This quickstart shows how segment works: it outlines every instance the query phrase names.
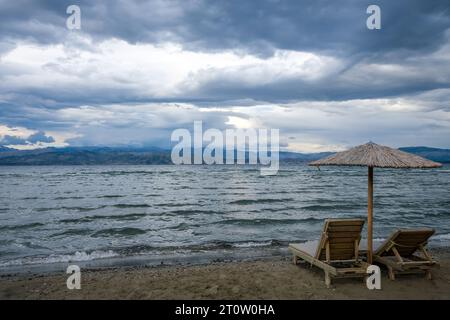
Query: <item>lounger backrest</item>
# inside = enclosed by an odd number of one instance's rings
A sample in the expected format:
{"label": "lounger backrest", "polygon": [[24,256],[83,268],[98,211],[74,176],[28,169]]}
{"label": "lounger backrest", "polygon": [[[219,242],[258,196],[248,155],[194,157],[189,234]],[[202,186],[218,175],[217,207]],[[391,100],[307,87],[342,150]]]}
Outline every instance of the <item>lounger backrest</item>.
{"label": "lounger backrest", "polygon": [[330,254],[330,261],[343,260],[354,260],[358,257],[354,256],[358,253],[359,242],[361,238],[361,232],[365,221],[361,219],[326,219],[320,242],[315,257],[320,260],[327,261],[326,252],[327,241],[328,241]]}
{"label": "lounger backrest", "polygon": [[384,256],[391,256],[395,254],[392,249],[394,245],[401,257],[407,257],[413,255],[416,251],[420,249],[420,245],[425,246],[429,238],[433,235],[435,231],[434,229],[425,228],[423,229],[400,229],[396,231],[375,251],[375,255]]}

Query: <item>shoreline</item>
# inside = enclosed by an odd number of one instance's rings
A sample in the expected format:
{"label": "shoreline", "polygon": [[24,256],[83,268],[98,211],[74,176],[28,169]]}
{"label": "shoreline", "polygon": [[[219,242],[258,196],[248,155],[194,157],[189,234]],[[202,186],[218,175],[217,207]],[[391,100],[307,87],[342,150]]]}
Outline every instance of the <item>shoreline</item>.
{"label": "shoreline", "polygon": [[301,265],[293,266],[290,256],[276,256],[256,259],[248,261],[211,262],[204,264],[145,266],[119,266],[107,268],[82,269],[81,290],[67,290],[66,283],[68,275],[64,272],[41,274],[0,275],[0,299],[450,299],[450,247],[443,248],[431,248],[431,252],[442,265],[433,271],[433,280],[427,280],[423,275],[410,275],[400,276],[394,282],[387,279],[386,271],[382,268],[382,290],[369,291],[362,279],[335,279],[331,289],[326,289],[322,270]]}
{"label": "shoreline", "polygon": [[72,260],[43,263],[16,264],[0,266],[0,278],[14,276],[32,276],[49,275],[65,271],[68,265],[76,265],[85,270],[101,270],[131,268],[178,267],[189,266],[199,266],[217,263],[226,263],[245,262],[272,259],[283,259],[290,256],[287,244],[283,246],[254,247],[223,249],[204,251],[179,251],[168,254],[157,254],[149,253],[125,256],[116,256],[86,260]]}
{"label": "shoreline", "polygon": [[[65,260],[49,262],[39,262],[47,259],[44,257],[30,257],[38,260],[30,263],[24,263],[0,264],[0,278],[7,276],[47,275],[60,272],[66,269],[68,265],[76,265],[85,270],[99,270],[141,267],[148,267],[171,266],[175,267],[208,265],[214,263],[225,263],[248,262],[263,260],[271,260],[284,259],[291,256],[287,243],[281,246],[276,245],[249,247],[241,247],[225,248],[213,250],[177,250],[169,253],[159,251],[142,253],[131,255],[114,255],[98,258],[77,260],[72,258],[79,252],[72,254],[60,255],[60,257],[65,257]],[[446,253],[450,254],[450,245],[432,243],[430,247],[432,251],[439,254]],[[366,245],[364,237],[360,245],[363,251]],[[377,238],[374,242],[375,247],[382,243]],[[309,240],[301,243],[307,243],[313,240]],[[56,258],[54,256],[46,258]]]}
{"label": "shoreline", "polygon": [[[45,275],[59,272],[66,269],[68,265],[75,264],[86,270],[111,269],[133,267],[183,266],[190,266],[207,265],[213,263],[244,262],[271,259],[281,259],[292,256],[288,249],[289,241],[281,245],[254,246],[244,247],[221,248],[206,250],[196,250],[184,249],[164,251],[146,252],[127,255],[113,254],[109,256],[90,259],[86,257],[94,253],[108,253],[105,251],[95,251],[88,253],[82,251],[69,254],[61,254],[54,256],[40,257],[42,256],[26,257],[21,259],[8,261],[0,264],[0,279],[5,276],[22,275]],[[433,252],[440,253],[450,253],[450,243],[442,243],[431,241],[428,246]],[[360,245],[360,250],[364,250],[366,246],[366,239],[362,238]],[[383,242],[381,239],[374,239],[374,247],[379,245]],[[13,263],[16,261],[32,259],[26,263]],[[85,255],[85,259],[77,260],[77,254],[81,256]],[[314,242],[314,240],[300,241],[300,243]],[[111,249],[107,252],[114,253],[114,250]],[[62,260],[57,260],[61,258],[65,258]]]}

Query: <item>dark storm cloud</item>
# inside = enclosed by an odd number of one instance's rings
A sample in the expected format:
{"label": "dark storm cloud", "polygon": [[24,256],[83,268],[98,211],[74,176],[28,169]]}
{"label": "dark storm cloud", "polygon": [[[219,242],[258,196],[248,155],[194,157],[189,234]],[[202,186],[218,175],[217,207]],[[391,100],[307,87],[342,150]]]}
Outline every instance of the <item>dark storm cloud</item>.
{"label": "dark storm cloud", "polygon": [[416,74],[411,78],[405,75],[398,74],[390,77],[382,72],[378,74],[367,71],[366,75],[363,69],[353,73],[344,71],[332,74],[316,81],[306,81],[300,77],[287,79],[268,84],[263,83],[246,85],[241,83],[238,72],[232,76],[225,76],[219,73],[210,76],[204,81],[200,80],[200,84],[197,90],[190,94],[201,97],[205,100],[212,99],[238,99],[249,97],[268,102],[281,102],[305,100],[330,101],[338,101],[356,99],[369,99],[385,97],[392,97],[418,93],[425,91],[446,88],[450,86],[449,78],[444,79],[435,78],[433,74]]}
{"label": "dark storm cloud", "polygon": [[3,41],[10,39],[30,40],[42,43],[57,43],[62,40],[66,31],[64,28],[65,24],[65,11],[67,6],[64,1],[39,1],[16,0],[12,1],[4,0],[0,0],[0,39]]}
{"label": "dark storm cloud", "polygon": [[[429,1],[413,0],[385,1],[354,0],[348,1],[300,1],[296,0],[230,1],[181,0],[127,1],[18,1],[0,1],[0,54],[14,48],[17,40],[31,40],[42,44],[59,43],[80,47],[82,43],[71,44],[65,24],[67,5],[76,4],[81,7],[82,27],[80,34],[88,35],[98,41],[113,38],[122,39],[130,43],[158,43],[172,41],[181,44],[186,50],[216,52],[232,50],[268,58],[277,50],[288,50],[313,52],[340,59],[343,65],[334,72],[314,81],[308,81],[298,76],[278,79],[269,84],[245,84],[240,81],[239,70],[230,73],[226,70],[202,70],[185,80],[197,83],[197,87],[185,86],[181,94],[160,97],[136,92],[132,78],[115,83],[100,81],[94,86],[86,85],[83,80],[67,89],[56,86],[41,87],[22,85],[8,91],[37,98],[56,101],[53,107],[60,107],[68,102],[72,104],[108,104],[122,102],[179,101],[192,102],[249,99],[271,101],[300,100],[338,100],[401,95],[429,90],[450,87],[449,79],[445,76],[421,72],[406,76],[387,74],[383,72],[373,73],[370,82],[361,78],[363,64],[382,63],[407,64],[406,60],[431,53],[449,41],[449,35],[444,32],[450,28],[450,2],[446,0]],[[382,29],[373,31],[366,28],[367,6],[374,3],[381,7]],[[0,72],[0,77],[19,72],[5,67]],[[65,61],[60,61],[44,67],[57,70]],[[420,61],[416,68],[428,67],[429,61]],[[95,72],[95,67],[83,72]],[[95,40],[90,49],[96,50]],[[66,72],[77,72],[73,69]]]}
{"label": "dark storm cloud", "polygon": [[[169,41],[176,41],[193,50],[221,50],[225,49],[246,50],[263,55],[272,53],[275,48],[306,51],[324,51],[351,55],[382,53],[399,50],[425,51],[434,49],[441,44],[445,30],[450,26],[449,0],[424,1],[420,0],[374,1],[370,0],[330,1],[267,0],[257,1],[232,0],[228,1],[214,1],[198,0],[194,1],[168,0],[142,1],[138,0],[122,1],[28,1],[21,0],[6,1],[0,3],[0,27],[2,38],[8,37],[34,40],[42,43],[57,42],[64,36],[66,15],[65,10],[69,4],[78,4],[82,11],[82,31],[98,39],[105,39],[113,37],[123,39],[131,43],[142,42],[155,43]],[[366,8],[371,4],[378,4],[382,10],[382,31],[374,32],[367,30],[365,23],[367,17]]]}
{"label": "dark storm cloud", "polygon": [[0,145],[19,145],[26,144],[26,140],[19,137],[9,135],[5,135],[4,137],[0,139]]}
{"label": "dark storm cloud", "polygon": [[36,143],[41,142],[50,143],[55,142],[54,138],[50,136],[48,136],[42,131],[40,131],[36,133],[29,136],[27,140],[31,143]]}
{"label": "dark storm cloud", "polygon": [[0,145],[24,145],[40,143],[50,143],[55,142],[54,138],[50,136],[47,136],[44,132],[40,131],[33,134],[26,138],[10,135],[4,135],[4,136],[0,138]]}

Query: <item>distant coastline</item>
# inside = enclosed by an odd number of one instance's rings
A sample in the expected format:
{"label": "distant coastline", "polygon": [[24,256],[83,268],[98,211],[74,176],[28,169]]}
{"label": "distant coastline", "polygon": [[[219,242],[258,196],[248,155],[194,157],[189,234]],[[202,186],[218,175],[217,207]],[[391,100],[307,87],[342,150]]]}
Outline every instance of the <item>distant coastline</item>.
{"label": "distant coastline", "polygon": [[[0,146],[0,165],[163,165],[172,164],[170,150],[153,147],[143,148],[121,147],[77,147],[49,148],[30,150],[18,150]],[[398,149],[424,157],[431,160],[443,163],[450,163],[450,149],[444,149],[419,146],[421,147],[403,147]],[[280,152],[280,163],[304,163],[318,159],[333,153],[334,152],[307,153]]]}

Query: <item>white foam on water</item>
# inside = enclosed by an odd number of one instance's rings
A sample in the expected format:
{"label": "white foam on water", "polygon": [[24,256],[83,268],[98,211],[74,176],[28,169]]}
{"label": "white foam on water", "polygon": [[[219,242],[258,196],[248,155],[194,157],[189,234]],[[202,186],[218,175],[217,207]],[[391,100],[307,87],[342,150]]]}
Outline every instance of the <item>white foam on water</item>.
{"label": "white foam on water", "polygon": [[450,233],[446,233],[448,234],[442,234],[436,235],[432,237],[432,240],[446,241],[450,240]]}
{"label": "white foam on water", "polygon": [[111,250],[106,251],[95,251],[87,253],[83,251],[78,251],[73,254],[57,255],[52,255],[45,257],[29,257],[7,261],[0,264],[0,267],[12,266],[25,265],[48,264],[54,263],[71,262],[91,261],[92,260],[106,258],[117,257],[119,254]]}
{"label": "white foam on water", "polygon": [[250,242],[236,243],[232,244],[233,247],[242,248],[260,247],[269,246],[271,245],[272,241],[267,241],[263,242]]}

